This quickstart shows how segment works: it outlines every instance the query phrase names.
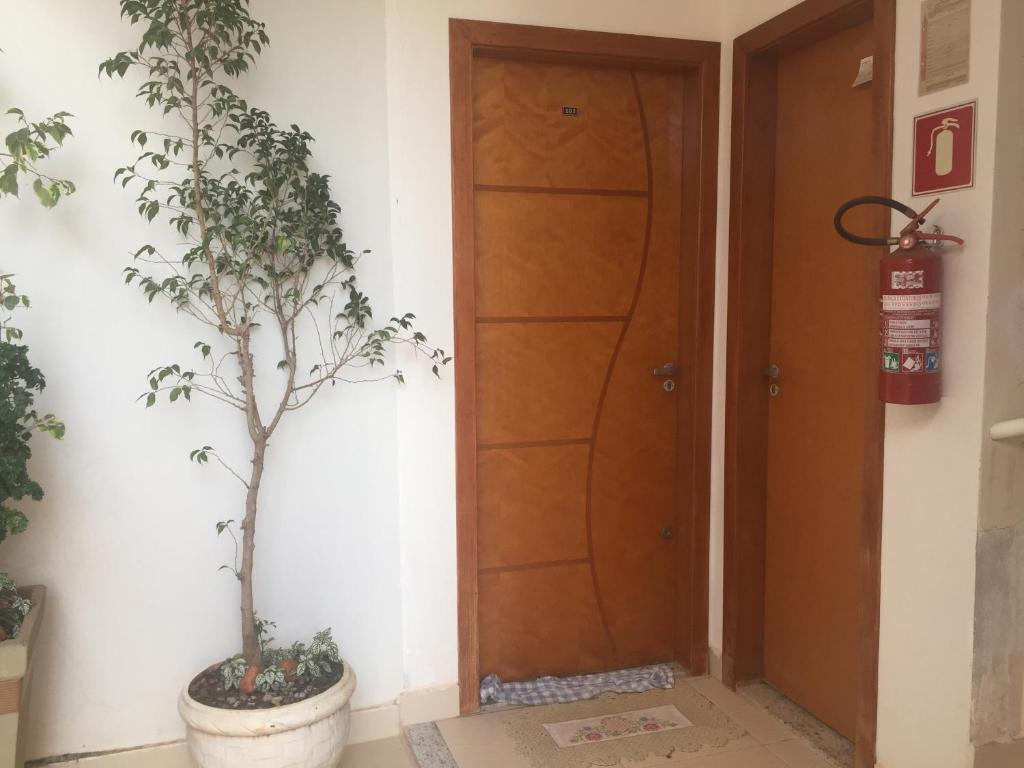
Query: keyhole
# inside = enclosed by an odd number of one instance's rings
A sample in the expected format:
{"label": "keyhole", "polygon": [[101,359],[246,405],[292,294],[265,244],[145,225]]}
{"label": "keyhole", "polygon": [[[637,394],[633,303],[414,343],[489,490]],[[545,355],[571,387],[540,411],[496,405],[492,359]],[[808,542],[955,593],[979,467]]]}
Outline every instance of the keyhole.
{"label": "keyhole", "polygon": [[675,382],[670,379],[663,381],[663,389],[667,392],[672,392],[675,387]]}
{"label": "keyhole", "polygon": [[774,382],[769,385],[769,392],[770,396],[775,397],[779,396],[780,390],[780,386]]}

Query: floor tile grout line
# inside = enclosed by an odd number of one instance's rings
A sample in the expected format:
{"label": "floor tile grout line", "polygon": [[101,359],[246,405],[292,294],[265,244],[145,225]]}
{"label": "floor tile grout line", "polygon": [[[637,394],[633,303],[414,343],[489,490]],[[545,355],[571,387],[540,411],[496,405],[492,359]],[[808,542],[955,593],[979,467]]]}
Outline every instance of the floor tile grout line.
{"label": "floor tile grout line", "polygon": [[766,747],[769,751],[785,764],[789,768],[811,768],[804,759],[794,763],[783,754],[779,754],[775,748],[788,744],[798,744],[809,750],[813,753],[814,762],[818,764],[812,768],[840,768],[836,763],[802,737],[777,743]]}
{"label": "floor tile grout line", "polygon": [[[801,739],[800,735],[785,723],[776,718],[764,709],[739,693],[726,688],[720,681],[710,676],[704,676],[693,678],[685,678],[688,683],[728,717],[747,731],[756,742],[765,747],[773,744],[788,740]],[[708,685],[713,688],[717,686],[720,690],[714,692],[718,699],[713,698],[712,692],[703,690]],[[735,704],[745,711],[735,715]],[[751,719],[762,721],[752,726]],[[723,700],[732,700],[726,704],[722,704]],[[771,736],[773,729],[777,733]],[[766,737],[765,731],[769,732]]]}
{"label": "floor tile grout line", "polygon": [[[753,692],[757,684],[748,684],[740,687],[736,692],[757,709],[785,727],[794,734],[794,738],[787,741],[795,741],[811,751],[818,759],[819,763],[827,768],[852,768],[853,764],[852,750],[848,760],[839,759],[820,739],[824,736],[819,732],[817,738],[801,731],[798,725],[790,722],[781,713],[774,711],[756,697]],[[842,735],[835,732],[832,728],[767,684],[762,682],[760,685],[770,688],[784,700],[788,702],[808,721],[838,738],[845,739]],[[795,768],[806,768],[801,765]]]}

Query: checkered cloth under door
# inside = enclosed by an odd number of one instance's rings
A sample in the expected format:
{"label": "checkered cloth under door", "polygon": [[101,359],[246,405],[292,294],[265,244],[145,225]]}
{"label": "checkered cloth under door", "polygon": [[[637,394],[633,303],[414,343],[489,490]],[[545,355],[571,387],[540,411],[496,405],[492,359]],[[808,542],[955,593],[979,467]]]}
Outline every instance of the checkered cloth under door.
{"label": "checkered cloth under door", "polygon": [[531,681],[503,683],[496,674],[489,674],[481,682],[481,704],[494,704],[538,705],[570,702],[591,699],[608,692],[625,693],[637,693],[657,688],[668,689],[674,686],[674,672],[670,665],[654,665],[644,667],[571,677],[545,677]]}

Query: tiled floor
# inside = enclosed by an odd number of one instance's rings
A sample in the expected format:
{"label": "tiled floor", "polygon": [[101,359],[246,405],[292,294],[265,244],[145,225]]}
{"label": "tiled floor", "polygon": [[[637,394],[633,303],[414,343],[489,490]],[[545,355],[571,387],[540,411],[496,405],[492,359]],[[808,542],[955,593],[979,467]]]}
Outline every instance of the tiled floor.
{"label": "tiled floor", "polygon": [[[747,735],[733,741],[725,747],[670,757],[652,757],[640,762],[623,763],[624,768],[672,768],[677,765],[686,768],[835,768],[832,764],[784,724],[744,697],[729,690],[716,680],[707,677],[684,680],[679,683],[691,685],[746,731]],[[505,737],[496,718],[480,716],[445,721],[439,724],[446,739],[461,768],[529,768],[529,763],[523,760],[522,765],[497,746]],[[416,764],[403,740],[396,738],[378,742],[355,745],[346,752],[341,768],[416,768]]]}

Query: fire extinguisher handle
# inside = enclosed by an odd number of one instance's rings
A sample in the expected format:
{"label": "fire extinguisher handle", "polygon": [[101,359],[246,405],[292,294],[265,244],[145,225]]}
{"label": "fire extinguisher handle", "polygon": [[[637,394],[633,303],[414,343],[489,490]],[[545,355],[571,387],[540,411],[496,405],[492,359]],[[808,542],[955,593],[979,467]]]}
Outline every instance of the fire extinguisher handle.
{"label": "fire extinguisher handle", "polygon": [[858,244],[871,246],[882,245],[896,245],[900,242],[900,237],[872,237],[860,235],[850,232],[843,224],[843,216],[852,209],[864,205],[882,205],[900,212],[912,220],[918,219],[918,214],[908,206],[893,199],[881,196],[870,195],[854,198],[842,204],[837,211],[834,218],[834,225],[838,234],[845,239]]}

